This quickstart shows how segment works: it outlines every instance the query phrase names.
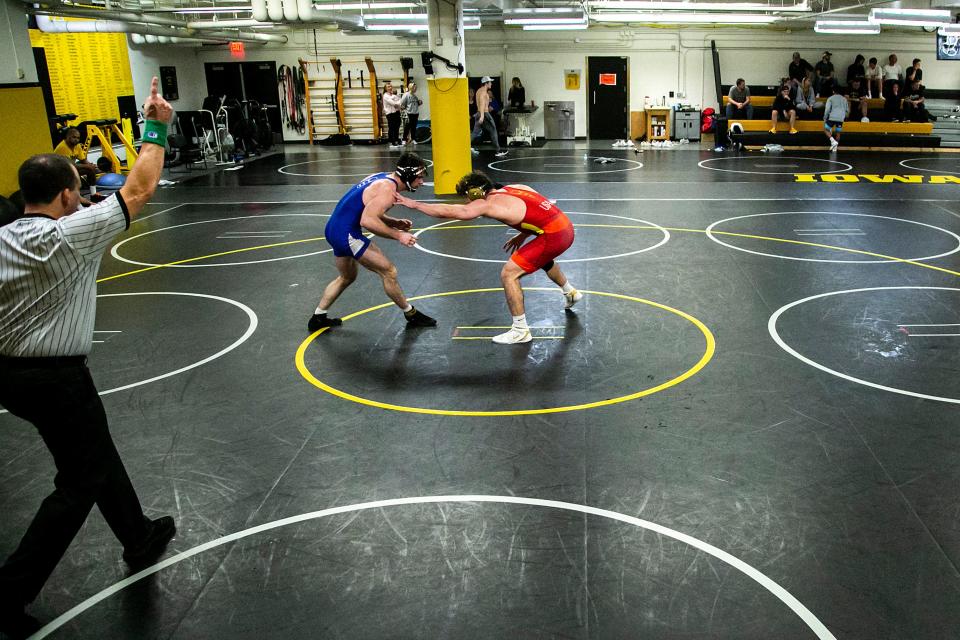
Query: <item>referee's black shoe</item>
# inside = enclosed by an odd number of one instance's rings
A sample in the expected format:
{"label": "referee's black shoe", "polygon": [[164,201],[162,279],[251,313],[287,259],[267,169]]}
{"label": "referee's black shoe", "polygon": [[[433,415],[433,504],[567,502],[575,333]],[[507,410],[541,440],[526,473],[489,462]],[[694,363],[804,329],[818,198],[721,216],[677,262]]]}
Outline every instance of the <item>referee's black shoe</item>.
{"label": "referee's black shoe", "polygon": [[434,319],[424,314],[415,308],[414,308],[409,312],[404,313],[408,327],[433,327],[437,326],[437,321]]}
{"label": "referee's black shoe", "polygon": [[315,332],[324,327],[333,327],[342,325],[342,319],[338,318],[328,318],[327,314],[314,314],[308,322],[308,329],[311,333]]}
{"label": "referee's black shoe", "polygon": [[151,521],[147,525],[147,534],[141,543],[132,548],[125,548],[123,554],[124,561],[133,569],[141,569],[151,564],[162,554],[170,540],[174,537],[176,530],[175,522],[171,516],[164,516]]}

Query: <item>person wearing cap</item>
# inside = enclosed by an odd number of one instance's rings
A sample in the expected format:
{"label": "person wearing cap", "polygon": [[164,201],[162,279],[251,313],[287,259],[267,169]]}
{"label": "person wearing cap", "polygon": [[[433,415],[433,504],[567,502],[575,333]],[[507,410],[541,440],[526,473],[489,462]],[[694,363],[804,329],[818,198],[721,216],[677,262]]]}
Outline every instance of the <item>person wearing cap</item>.
{"label": "person wearing cap", "polygon": [[351,188],[338,202],[325,227],[325,239],[332,246],[338,276],[326,286],[315,312],[308,322],[308,330],[312,333],[326,328],[339,326],[343,323],[341,318],[328,318],[328,309],[356,278],[358,263],[381,277],[385,293],[403,313],[408,327],[436,327],[437,321],[422,313],[409,303],[398,282],[396,266],[365,233],[366,231],[381,237],[395,240],[408,247],[416,245],[416,237],[409,232],[412,227],[411,220],[392,218],[385,213],[394,205],[395,194],[405,190],[414,191],[423,184],[427,166],[418,155],[406,151],[399,157],[394,172],[383,172],[370,175]]}
{"label": "person wearing cap", "polygon": [[792,60],[788,67],[788,75],[790,79],[800,83],[812,73],[814,69],[809,62],[802,58],[799,52],[793,52]]}
{"label": "person wearing cap", "polygon": [[[97,275],[105,249],[125,231],[155,193],[164,164],[167,129],[174,110],[159,93],[159,79],[154,77],[142,111],[146,120],[138,159],[120,190],[99,203],[80,210],[80,178],[74,162],[59,154],[32,155],[19,166],[18,180],[25,203],[25,215],[0,228],[0,403],[9,413],[34,425],[51,455],[56,470],[52,491],[42,502],[19,544],[0,569],[0,636],[23,639],[40,628],[39,622],[25,612],[25,607],[35,600],[95,505],[124,549],[122,558],[134,572],[158,559],[177,530],[172,517],[147,518],[110,433],[106,413],[86,362],[92,349],[96,314]],[[39,479],[31,474],[8,482],[10,494]],[[4,526],[14,526],[15,516],[8,511]],[[162,500],[149,501],[155,509]]]}
{"label": "person wearing cap", "polygon": [[[477,109],[477,118],[471,136],[471,144],[481,139],[485,131],[489,134],[495,149],[495,155],[500,158],[508,153],[500,148],[497,129],[491,112],[492,88],[493,78],[485,75],[481,80],[481,86],[476,90],[475,101]],[[471,152],[475,155],[479,154],[479,150],[472,146]]]}
{"label": "person wearing cap", "polygon": [[828,51],[824,51],[821,60],[815,65],[814,70],[815,74],[814,81],[814,88],[818,96],[830,95],[832,92],[832,88],[834,69],[831,59],[832,53]]}

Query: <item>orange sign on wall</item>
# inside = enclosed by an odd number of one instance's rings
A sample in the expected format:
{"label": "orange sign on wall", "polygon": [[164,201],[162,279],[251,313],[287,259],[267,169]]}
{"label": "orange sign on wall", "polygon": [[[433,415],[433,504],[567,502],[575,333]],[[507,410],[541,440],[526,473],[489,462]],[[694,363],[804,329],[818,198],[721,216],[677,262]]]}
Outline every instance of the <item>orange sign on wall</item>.
{"label": "orange sign on wall", "polygon": [[599,76],[599,84],[602,85],[615,86],[617,83],[617,74],[613,73],[600,73]]}

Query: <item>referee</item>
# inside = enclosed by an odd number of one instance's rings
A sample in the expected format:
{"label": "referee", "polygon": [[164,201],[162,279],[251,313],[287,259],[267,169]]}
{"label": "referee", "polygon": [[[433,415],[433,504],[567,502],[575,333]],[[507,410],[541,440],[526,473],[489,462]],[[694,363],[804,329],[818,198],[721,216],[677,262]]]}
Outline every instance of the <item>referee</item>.
{"label": "referee", "polygon": [[0,569],[0,631],[14,638],[25,637],[39,628],[39,622],[25,613],[25,606],[35,599],[95,504],[124,548],[123,558],[133,569],[142,568],[158,558],[175,533],[173,517],[147,518],[109,433],[105,412],[85,361],[91,349],[95,317],[96,277],[104,250],[125,229],[154,193],[163,167],[167,126],[173,108],[159,95],[156,76],[144,106],[146,121],[139,158],[118,194],[78,212],[80,178],[69,159],[53,154],[34,155],[19,166],[19,186],[26,202],[25,216],[0,228],[0,404],[11,413],[35,425],[56,463],[55,490],[45,498],[16,550]]}

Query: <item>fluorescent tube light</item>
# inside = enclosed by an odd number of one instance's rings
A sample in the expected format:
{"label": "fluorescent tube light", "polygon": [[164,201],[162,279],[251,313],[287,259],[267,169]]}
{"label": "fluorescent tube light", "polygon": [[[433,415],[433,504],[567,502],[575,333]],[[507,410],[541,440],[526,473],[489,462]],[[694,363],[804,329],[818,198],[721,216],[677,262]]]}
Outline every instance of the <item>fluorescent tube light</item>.
{"label": "fluorescent tube light", "polygon": [[365,24],[364,29],[372,31],[415,31],[419,32],[428,30],[428,26],[422,23],[418,24],[390,23],[379,23],[377,24]]}
{"label": "fluorescent tube light", "polygon": [[875,35],[881,33],[881,28],[880,24],[867,21],[817,21],[814,28],[815,32],[827,34]]}
{"label": "fluorescent tube light", "polygon": [[605,12],[591,14],[590,18],[597,22],[627,23],[632,22],[642,23],[697,24],[715,23],[720,24],[767,24],[779,20],[776,16],[753,14],[740,14],[661,12],[652,13],[630,12]]}
{"label": "fluorescent tube light", "polygon": [[464,21],[463,28],[465,30],[477,30],[481,29],[481,22],[479,19],[475,21]]}
{"label": "fluorescent tube light", "polygon": [[578,7],[557,7],[553,8],[520,8],[504,9],[502,13],[505,15],[542,14],[555,14],[582,13],[582,9]]}
{"label": "fluorescent tube light", "polygon": [[606,9],[620,9],[666,11],[680,10],[685,11],[691,11],[758,12],[766,11],[777,12],[809,12],[810,10],[807,0],[791,5],[778,5],[759,2],[734,2],[730,3],[716,2],[692,2],[669,0],[661,2],[654,0],[593,0],[589,3],[591,7]]}
{"label": "fluorescent tube light", "polygon": [[503,22],[508,25],[547,25],[570,24],[585,24],[587,20],[585,16],[578,17],[548,18],[515,18],[505,19]]}
{"label": "fluorescent tube light", "polygon": [[363,14],[363,20],[395,20],[402,21],[407,20],[418,21],[427,21],[427,13],[378,13],[376,14]]}
{"label": "fluorescent tube light", "polygon": [[870,10],[869,20],[875,23],[905,26],[932,27],[938,27],[950,22],[952,18],[951,12],[946,10],[901,9],[892,8],[875,8]]}
{"label": "fluorescent tube light", "polygon": [[523,25],[523,31],[544,31],[567,30],[584,30],[588,29],[588,25],[585,23],[580,24],[543,24]]}
{"label": "fluorescent tube light", "polygon": [[314,2],[313,5],[315,9],[322,11],[332,10],[336,11],[341,10],[393,9],[408,8],[416,8],[419,6],[412,2],[379,2],[373,3],[367,2],[345,3],[340,3]]}
{"label": "fluorescent tube light", "polygon": [[960,36],[960,24],[945,24],[940,27],[938,31],[938,35],[949,36]]}

